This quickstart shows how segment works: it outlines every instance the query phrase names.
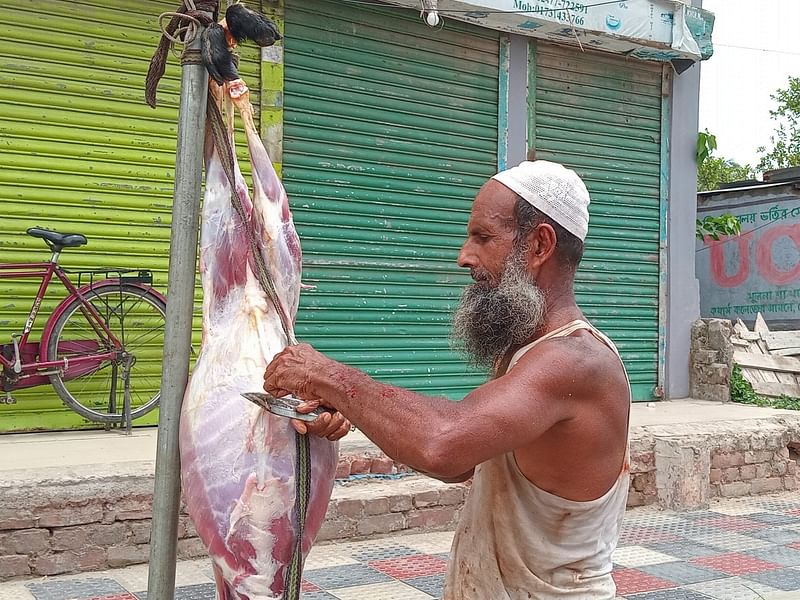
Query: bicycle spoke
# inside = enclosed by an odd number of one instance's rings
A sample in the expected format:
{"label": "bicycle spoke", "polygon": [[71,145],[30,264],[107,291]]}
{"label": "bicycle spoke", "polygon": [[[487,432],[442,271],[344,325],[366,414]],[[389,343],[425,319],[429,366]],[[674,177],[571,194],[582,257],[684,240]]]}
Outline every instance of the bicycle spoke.
{"label": "bicycle spoke", "polygon": [[154,328],[144,332],[134,340],[130,341],[125,346],[129,348],[134,347],[139,347],[135,343],[142,339],[147,334],[152,333],[154,334],[143,340],[142,345],[146,345],[150,342],[153,341],[159,337],[159,335],[163,335],[164,330],[164,327]]}
{"label": "bicycle spoke", "polygon": [[[110,385],[112,374],[110,369],[101,368],[90,375],[71,380],[67,383],[74,396],[75,390],[79,392],[80,397],[85,398],[94,398],[97,394],[93,388],[106,388]],[[100,403],[101,405],[107,401],[107,394],[101,394],[102,398],[90,403],[95,405]],[[108,384],[98,384],[98,382],[106,382],[107,380]]]}
{"label": "bicycle spoke", "polygon": [[[110,331],[134,359],[129,376],[129,389],[133,418],[141,416],[157,404],[160,393],[160,350],[163,342],[165,317],[163,307],[158,299],[141,290],[126,288],[123,283],[119,288],[108,287],[94,291],[87,300]],[[121,361],[123,355],[118,355],[116,364],[113,360],[103,360],[89,367],[90,371],[68,380],[55,376],[53,382],[64,401],[85,417],[104,422],[118,422],[122,420],[123,403],[125,391]],[[95,346],[59,346],[59,341],[95,342],[103,350],[109,347],[109,336],[79,301],[75,301],[58,321],[53,341],[47,351],[54,360],[66,356],[89,356]],[[82,373],[78,367],[72,373]]]}
{"label": "bicycle spoke", "polygon": [[130,312],[132,310],[135,308],[144,301],[144,296],[139,296],[137,300],[133,305],[126,313],[123,308],[122,315],[122,319],[124,320]]}

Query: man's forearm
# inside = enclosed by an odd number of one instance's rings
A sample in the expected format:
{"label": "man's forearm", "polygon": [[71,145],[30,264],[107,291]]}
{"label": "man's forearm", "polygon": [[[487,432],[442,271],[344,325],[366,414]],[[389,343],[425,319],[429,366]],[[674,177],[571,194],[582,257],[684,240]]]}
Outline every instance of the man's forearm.
{"label": "man's forearm", "polygon": [[391,458],[435,477],[458,477],[461,473],[449,473],[447,450],[449,436],[456,430],[459,414],[458,405],[444,398],[428,397],[400,388],[378,382],[359,370],[331,361],[330,367],[312,377],[311,386],[313,393],[338,410]]}

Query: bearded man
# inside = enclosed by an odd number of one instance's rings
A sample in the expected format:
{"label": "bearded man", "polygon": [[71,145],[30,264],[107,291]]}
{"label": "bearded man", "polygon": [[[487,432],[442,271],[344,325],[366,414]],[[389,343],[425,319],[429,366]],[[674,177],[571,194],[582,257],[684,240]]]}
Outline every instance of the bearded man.
{"label": "bearded man", "polygon": [[628,433],[630,390],[624,367],[612,342],[585,320],[574,298],[574,278],[588,228],[589,193],[577,174],[555,163],[529,160],[492,178],[481,189],[474,201],[465,242],[457,263],[470,270],[475,283],[466,289],[454,318],[453,336],[476,364],[491,368],[492,378],[456,403],[377,382],[361,371],[333,361],[305,344],[287,348],[266,368],[265,389],[276,396],[292,394],[305,401],[304,411],[322,404],[338,410],[306,426],[296,421],[297,430],[337,439],[353,423],[391,458],[447,483],[474,479],[453,542],[443,599],[448,600],[558,599],[609,600],[615,597],[611,555],[617,543],[629,486]]}

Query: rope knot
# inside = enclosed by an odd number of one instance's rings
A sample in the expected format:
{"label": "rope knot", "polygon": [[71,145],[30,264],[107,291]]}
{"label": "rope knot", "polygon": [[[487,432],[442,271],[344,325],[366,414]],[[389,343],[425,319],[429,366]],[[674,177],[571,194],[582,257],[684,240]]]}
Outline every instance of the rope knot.
{"label": "rope knot", "polygon": [[[181,5],[175,12],[165,12],[158,16],[159,24],[162,34],[159,44],[151,60],[146,80],[145,99],[149,106],[155,108],[157,104],[157,87],[166,70],[167,53],[171,50],[175,53],[175,46],[179,45],[188,46],[196,39],[201,27],[205,27],[217,21],[219,5],[218,0],[183,0]],[[194,57],[179,56],[184,61],[194,62]],[[168,23],[164,24],[165,18],[170,18]]]}

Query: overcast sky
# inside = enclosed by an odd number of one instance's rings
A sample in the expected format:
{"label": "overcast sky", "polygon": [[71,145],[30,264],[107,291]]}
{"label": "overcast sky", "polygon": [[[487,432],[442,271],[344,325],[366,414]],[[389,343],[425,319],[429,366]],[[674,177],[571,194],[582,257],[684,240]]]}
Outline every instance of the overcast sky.
{"label": "overcast sky", "polygon": [[[715,51],[711,59],[702,63],[700,103],[700,131],[707,129],[717,136],[718,148],[717,155],[753,165],[758,162],[756,148],[761,145],[767,145],[774,126],[768,111],[776,105],[769,96],[779,88],[786,87],[789,75],[800,77],[800,0],[704,0],[703,7],[717,15],[713,35]],[[770,51],[750,50],[731,46],[765,49]]]}

